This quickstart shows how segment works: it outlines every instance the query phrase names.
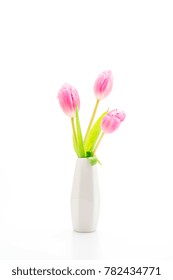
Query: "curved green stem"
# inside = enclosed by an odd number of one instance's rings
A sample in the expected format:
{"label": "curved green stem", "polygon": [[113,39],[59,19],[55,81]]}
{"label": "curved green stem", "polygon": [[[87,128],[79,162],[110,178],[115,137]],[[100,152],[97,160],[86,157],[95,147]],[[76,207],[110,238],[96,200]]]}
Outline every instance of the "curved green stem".
{"label": "curved green stem", "polygon": [[85,135],[84,142],[84,144],[86,140],[91,127],[93,123],[96,112],[99,104],[100,99],[99,101],[97,98],[93,113],[92,114],[88,127]]}
{"label": "curved green stem", "polygon": [[74,136],[74,138],[77,146],[77,139],[75,127],[74,121],[74,117],[72,118],[71,119],[72,128]]}
{"label": "curved green stem", "polygon": [[95,154],[98,147],[104,135],[103,131],[94,149],[93,154],[94,155]]}

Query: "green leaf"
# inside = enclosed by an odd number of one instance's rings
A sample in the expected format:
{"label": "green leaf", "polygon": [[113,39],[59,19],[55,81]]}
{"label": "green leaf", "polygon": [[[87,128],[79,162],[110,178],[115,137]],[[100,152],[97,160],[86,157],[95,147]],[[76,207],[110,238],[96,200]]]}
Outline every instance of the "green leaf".
{"label": "green leaf", "polygon": [[79,117],[78,110],[78,108],[76,108],[76,127],[77,141],[78,151],[78,155],[80,158],[84,158],[85,157],[85,153],[83,139],[81,129]]}
{"label": "green leaf", "polygon": [[97,161],[102,167],[102,164],[96,156],[97,160]]}
{"label": "green leaf", "polygon": [[96,164],[97,164],[97,157],[95,156],[91,157],[88,157],[88,159],[90,163],[92,166]]}
{"label": "green leaf", "polygon": [[101,165],[102,165],[100,161],[98,159],[96,155],[93,156],[89,157],[88,158],[88,159],[90,163],[92,166],[96,164],[97,164],[97,162]]}
{"label": "green leaf", "polygon": [[86,157],[92,157],[92,155],[93,157],[92,152],[87,151],[86,153]]}
{"label": "green leaf", "polygon": [[100,116],[92,127],[85,142],[85,151],[90,152],[92,152],[96,144],[98,138],[101,132],[101,122],[104,116],[107,114],[108,110],[105,112]]}
{"label": "green leaf", "polygon": [[77,155],[78,156],[79,156],[78,149],[78,148],[74,134],[73,135],[73,147]]}

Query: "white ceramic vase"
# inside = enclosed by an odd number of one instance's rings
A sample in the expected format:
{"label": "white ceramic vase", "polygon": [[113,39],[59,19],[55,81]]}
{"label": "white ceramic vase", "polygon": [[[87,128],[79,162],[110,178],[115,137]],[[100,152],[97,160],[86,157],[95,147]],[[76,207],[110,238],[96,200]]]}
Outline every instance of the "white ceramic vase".
{"label": "white ceramic vase", "polygon": [[98,180],[97,165],[91,166],[87,158],[78,158],[76,162],[75,172],[74,174],[72,190],[71,197],[71,213],[72,219],[73,229],[78,232],[92,232],[96,230],[98,221],[100,204],[99,185]]}

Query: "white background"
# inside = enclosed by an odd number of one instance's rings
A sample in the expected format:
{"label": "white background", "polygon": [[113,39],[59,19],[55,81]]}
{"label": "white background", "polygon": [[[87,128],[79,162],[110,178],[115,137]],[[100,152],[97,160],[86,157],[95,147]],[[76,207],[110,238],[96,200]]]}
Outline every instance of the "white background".
{"label": "white background", "polygon": [[[110,1],[69,1],[0,1],[0,8],[0,216],[0,259],[121,259],[127,258],[169,260],[173,260],[173,177],[172,173],[173,159],[172,113],[173,75],[173,15],[172,1]],[[98,74],[105,69],[112,70],[114,77],[114,86],[111,95],[100,103],[98,115],[108,108],[112,109],[117,108],[125,110],[127,116],[125,121],[117,132],[104,138],[97,154],[104,167],[98,166],[100,180],[101,208],[98,231],[91,234],[79,234],[72,231],[70,211],[70,195],[76,157],[72,148],[70,119],[62,113],[56,98],[59,89],[63,83],[68,82],[77,88],[81,101],[80,117],[83,131],[86,129],[95,101],[93,85]]]}

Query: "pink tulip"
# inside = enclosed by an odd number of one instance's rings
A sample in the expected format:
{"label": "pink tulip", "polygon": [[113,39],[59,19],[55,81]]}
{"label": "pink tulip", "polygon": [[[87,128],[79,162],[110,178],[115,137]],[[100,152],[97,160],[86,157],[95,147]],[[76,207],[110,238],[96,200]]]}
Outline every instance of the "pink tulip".
{"label": "pink tulip", "polygon": [[76,107],[80,108],[80,101],[78,93],[76,89],[70,85],[68,84],[64,84],[61,89],[60,89],[57,97],[59,100],[60,105],[65,114],[66,114],[71,118],[73,118],[75,115]]}
{"label": "pink tulip", "polygon": [[105,115],[102,121],[101,125],[103,133],[111,133],[118,129],[121,123],[125,119],[126,115],[123,111],[120,111],[116,109],[109,112],[109,113]]}
{"label": "pink tulip", "polygon": [[96,80],[94,85],[94,89],[95,95],[98,100],[104,99],[107,95],[108,96],[112,89],[113,83],[113,79],[112,72],[110,71],[105,71],[101,73]]}

